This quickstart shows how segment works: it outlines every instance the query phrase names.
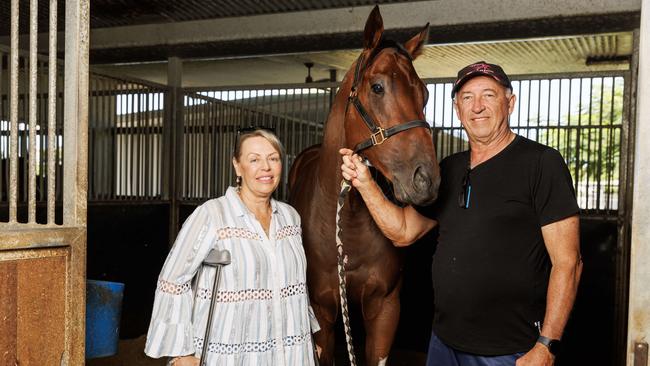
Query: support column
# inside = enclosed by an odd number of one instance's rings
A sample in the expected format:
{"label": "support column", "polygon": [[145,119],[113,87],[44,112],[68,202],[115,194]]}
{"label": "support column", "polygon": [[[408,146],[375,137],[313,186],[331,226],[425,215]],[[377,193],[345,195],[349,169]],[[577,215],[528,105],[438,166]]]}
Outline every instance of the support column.
{"label": "support column", "polygon": [[628,336],[627,349],[628,353],[627,366],[648,366],[648,350],[647,345],[650,340],[650,169],[650,114],[650,0],[642,0],[640,29],[639,33],[639,47],[637,109],[634,167],[633,200],[631,230],[630,274],[629,301]]}
{"label": "support column", "polygon": [[65,5],[64,113],[63,160],[63,226],[76,228],[79,233],[75,240],[66,243],[70,249],[67,278],[66,331],[66,348],[70,350],[67,356],[62,356],[61,364],[70,365],[83,364],[85,352],[85,336],[84,338],[86,301],[86,233],[87,211],[88,125],[89,75],[89,27],[90,7],[89,0],[67,0]]}
{"label": "support column", "polygon": [[[336,88],[330,88],[329,103],[330,110],[334,102],[336,94]],[[329,81],[332,82],[337,82],[337,69],[330,69],[329,72],[330,78],[329,76]],[[327,123],[326,122],[325,120],[323,124]]]}
{"label": "support column", "polygon": [[165,102],[165,108],[164,141],[167,148],[163,149],[164,168],[163,173],[163,177],[164,191],[170,202],[169,229],[169,234],[170,246],[172,245],[178,232],[179,222],[179,201],[182,196],[183,162],[183,111],[182,66],[182,60],[177,57],[170,57],[168,60],[167,83],[169,87]]}

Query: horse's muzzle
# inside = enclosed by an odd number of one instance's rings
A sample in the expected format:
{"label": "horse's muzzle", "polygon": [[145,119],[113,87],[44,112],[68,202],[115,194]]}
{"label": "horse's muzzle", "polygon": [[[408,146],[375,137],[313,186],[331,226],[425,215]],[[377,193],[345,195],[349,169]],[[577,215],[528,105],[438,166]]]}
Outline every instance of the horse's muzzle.
{"label": "horse's muzzle", "polygon": [[430,169],[426,169],[421,165],[416,168],[412,179],[414,191],[414,194],[411,195],[414,202],[411,202],[418,205],[425,205],[433,203],[437,198],[440,181],[440,176],[436,170]]}
{"label": "horse's muzzle", "polygon": [[412,173],[405,176],[395,175],[394,177],[393,186],[395,190],[395,197],[401,202],[412,205],[425,206],[431,204],[437,199],[440,182],[440,176],[437,167],[432,164],[422,164],[417,166]]}

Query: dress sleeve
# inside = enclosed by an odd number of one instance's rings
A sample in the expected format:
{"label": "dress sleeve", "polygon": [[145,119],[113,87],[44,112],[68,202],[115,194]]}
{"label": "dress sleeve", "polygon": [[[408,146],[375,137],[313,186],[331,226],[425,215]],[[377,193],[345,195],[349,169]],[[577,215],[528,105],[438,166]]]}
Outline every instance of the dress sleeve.
{"label": "dress sleeve", "polygon": [[571,176],[566,164],[559,152],[553,149],[547,149],[541,154],[539,168],[534,190],[534,203],[540,226],[544,226],[576,214],[580,211],[577,202]]}
{"label": "dress sleeve", "polygon": [[156,289],[153,310],[145,347],[145,352],[148,356],[156,358],[164,356],[178,356],[194,354],[195,350],[193,342],[194,337],[192,323],[193,295],[191,288],[191,283],[204,259],[216,240],[216,231],[204,204],[197,208],[184,223],[160,273]]}

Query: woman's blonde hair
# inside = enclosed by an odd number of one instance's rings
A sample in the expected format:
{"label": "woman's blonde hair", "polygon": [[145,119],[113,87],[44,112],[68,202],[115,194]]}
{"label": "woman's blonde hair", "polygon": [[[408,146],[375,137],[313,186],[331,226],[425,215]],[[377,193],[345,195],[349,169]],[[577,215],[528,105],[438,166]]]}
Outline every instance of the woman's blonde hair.
{"label": "woman's blonde hair", "polygon": [[234,149],[233,156],[238,162],[241,154],[241,147],[244,141],[252,137],[262,137],[266,139],[280,155],[281,159],[284,159],[284,149],[283,145],[280,141],[276,134],[270,129],[262,127],[252,127],[238,131]]}

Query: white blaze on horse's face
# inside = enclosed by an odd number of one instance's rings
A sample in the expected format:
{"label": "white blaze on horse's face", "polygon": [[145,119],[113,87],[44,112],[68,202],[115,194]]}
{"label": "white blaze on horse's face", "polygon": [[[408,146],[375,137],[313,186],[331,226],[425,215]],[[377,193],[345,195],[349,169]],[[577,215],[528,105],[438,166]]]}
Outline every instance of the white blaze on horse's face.
{"label": "white blaze on horse's face", "polygon": [[270,197],[279,184],[282,171],[282,162],[280,154],[266,138],[259,136],[255,136],[246,139],[241,145],[239,160],[233,158],[233,164],[235,168],[237,175],[242,177],[242,182],[241,189],[257,196],[266,197]]}

